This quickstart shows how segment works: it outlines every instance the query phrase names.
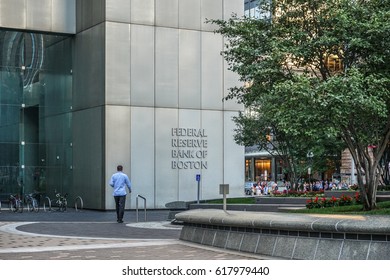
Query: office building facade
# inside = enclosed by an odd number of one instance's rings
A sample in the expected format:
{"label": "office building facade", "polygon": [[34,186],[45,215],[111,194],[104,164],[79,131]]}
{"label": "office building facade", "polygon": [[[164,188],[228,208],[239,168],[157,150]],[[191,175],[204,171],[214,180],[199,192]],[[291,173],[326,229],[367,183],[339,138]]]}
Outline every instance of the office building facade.
{"label": "office building facade", "polygon": [[232,118],[243,108],[234,101],[222,101],[229,88],[237,84],[237,76],[229,71],[220,53],[224,45],[223,37],[213,32],[214,28],[206,19],[227,18],[233,13],[243,14],[243,0],[0,0],[0,193],[24,193],[39,192],[52,197],[56,192],[68,193],[70,202],[77,196],[82,196],[86,208],[105,210],[114,209],[112,190],[107,181],[120,163],[132,181],[133,191],[126,204],[127,209],[134,209],[137,195],[146,198],[147,208],[164,208],[166,203],[172,201],[214,198],[219,196],[219,184],[230,184],[230,196],[242,195],[244,178],[244,148],[234,143],[233,136],[234,125]]}

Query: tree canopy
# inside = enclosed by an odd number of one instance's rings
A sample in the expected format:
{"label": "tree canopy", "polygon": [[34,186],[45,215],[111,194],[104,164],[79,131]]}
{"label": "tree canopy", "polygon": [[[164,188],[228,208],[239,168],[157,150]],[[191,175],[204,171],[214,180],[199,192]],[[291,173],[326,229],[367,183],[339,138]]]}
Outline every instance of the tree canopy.
{"label": "tree canopy", "polygon": [[243,85],[231,89],[227,98],[235,99],[251,111],[251,114],[242,114],[235,119],[237,125],[236,141],[245,144],[265,144],[266,135],[272,135],[277,147],[290,163],[300,162],[308,150],[316,149],[322,158],[345,146],[349,149],[355,162],[362,199],[367,210],[376,207],[376,191],[380,176],[378,171],[380,160],[389,142],[390,134],[390,39],[390,0],[327,0],[321,1],[309,0],[276,0],[263,2],[259,7],[262,16],[258,18],[241,17],[235,16],[228,20],[210,20],[219,27],[217,31],[226,38],[226,46],[222,54],[233,72],[238,73]]}

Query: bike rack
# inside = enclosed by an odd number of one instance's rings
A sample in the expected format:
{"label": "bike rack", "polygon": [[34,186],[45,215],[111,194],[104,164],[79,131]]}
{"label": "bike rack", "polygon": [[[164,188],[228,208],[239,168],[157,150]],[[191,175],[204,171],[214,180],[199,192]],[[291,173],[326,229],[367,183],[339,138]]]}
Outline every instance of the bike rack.
{"label": "bike rack", "polygon": [[138,201],[139,198],[143,199],[144,203],[144,219],[145,223],[147,219],[146,216],[146,198],[140,195],[137,195],[136,200],[136,218],[138,223],[139,221],[139,214],[138,216],[139,212]]}
{"label": "bike rack", "polygon": [[[82,200],[81,196],[77,196],[75,200],[75,202],[74,207],[76,211],[81,211],[83,208],[83,198]],[[80,207],[77,206],[79,205]]]}
{"label": "bike rack", "polygon": [[[51,200],[47,195],[44,199],[43,205],[43,209],[46,213],[46,211],[51,211]],[[47,202],[48,206],[46,208],[46,204]],[[47,208],[49,209],[46,209]]]}

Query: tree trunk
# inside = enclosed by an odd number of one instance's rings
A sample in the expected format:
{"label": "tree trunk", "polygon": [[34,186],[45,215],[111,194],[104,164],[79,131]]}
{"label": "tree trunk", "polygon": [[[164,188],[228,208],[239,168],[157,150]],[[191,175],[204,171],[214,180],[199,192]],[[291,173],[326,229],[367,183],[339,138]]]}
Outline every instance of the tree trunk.
{"label": "tree trunk", "polygon": [[359,190],[360,190],[361,200],[365,211],[369,211],[374,209],[377,207],[376,200],[376,195],[379,179],[379,173],[376,172],[376,168],[372,167],[364,168],[364,176],[361,168],[359,168],[361,164],[356,164],[357,168],[357,175]]}
{"label": "tree trunk", "polygon": [[365,186],[365,190],[366,194],[365,199],[363,202],[364,210],[369,211],[374,209],[377,207],[376,202],[376,196],[377,184],[376,186],[374,182],[367,182],[367,184]]}

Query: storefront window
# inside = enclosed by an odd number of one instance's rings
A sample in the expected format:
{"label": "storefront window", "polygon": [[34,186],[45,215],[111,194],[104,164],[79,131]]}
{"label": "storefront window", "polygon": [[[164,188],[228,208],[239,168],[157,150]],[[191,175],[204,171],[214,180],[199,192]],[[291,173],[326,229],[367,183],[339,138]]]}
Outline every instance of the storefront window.
{"label": "storefront window", "polygon": [[255,176],[257,180],[268,180],[272,176],[271,171],[271,160],[269,159],[256,159],[255,162]]}

